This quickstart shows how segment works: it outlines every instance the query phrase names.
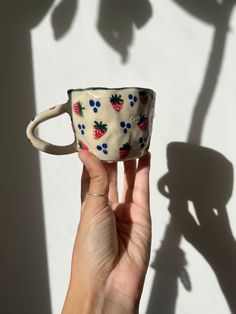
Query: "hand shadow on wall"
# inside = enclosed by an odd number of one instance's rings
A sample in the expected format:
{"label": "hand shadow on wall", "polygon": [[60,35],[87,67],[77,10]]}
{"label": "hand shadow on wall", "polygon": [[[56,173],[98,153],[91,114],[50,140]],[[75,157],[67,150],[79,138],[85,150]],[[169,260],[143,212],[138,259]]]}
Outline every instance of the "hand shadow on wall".
{"label": "hand shadow on wall", "polygon": [[28,144],[25,132],[27,124],[35,115],[35,107],[31,45],[31,29],[37,26],[44,17],[52,4],[54,0],[16,0],[14,1],[2,1],[0,5],[0,36],[2,44],[0,51],[1,86],[1,145],[2,149],[0,157],[1,172],[0,225],[1,236],[0,241],[1,254],[0,281],[1,300],[0,305],[0,313],[9,314],[17,313],[22,314],[30,313],[39,314],[50,314],[51,310],[46,248],[42,197],[38,152]]}
{"label": "hand shadow on wall", "polygon": [[138,0],[140,1],[132,0],[100,0],[100,4],[99,15],[98,19],[97,26],[99,32],[108,44],[120,54],[122,58],[122,63],[126,63],[128,60],[128,48],[132,43],[134,32],[134,25],[139,29],[145,25],[152,15],[152,7],[149,0]]}
{"label": "hand shadow on wall", "polygon": [[[223,59],[228,25],[235,0],[224,0],[220,2],[215,0],[173,0],[179,5],[195,16],[206,22],[214,25],[215,29],[212,47],[205,75],[200,92],[195,104],[189,131],[188,135],[187,142],[200,145],[205,121],[218,80]],[[166,230],[166,232],[159,251],[158,251],[154,262],[152,266],[156,269],[158,264],[157,259],[161,253],[163,260],[164,270],[159,269],[154,280],[153,287],[150,298],[147,314],[161,313],[170,314],[174,314],[177,295],[177,280],[183,276],[182,282],[186,282],[185,289],[192,288],[185,269],[187,263],[184,257],[184,253],[179,247],[181,240],[181,233],[173,216],[172,216]],[[169,260],[177,258],[179,261],[180,251],[182,252],[181,264],[178,272],[173,272],[170,266]],[[157,292],[161,290],[161,286],[165,286],[165,291],[158,295]],[[169,274],[173,274],[170,280]],[[163,280],[158,280],[160,276]],[[171,295],[171,301],[169,298]]]}
{"label": "hand shadow on wall", "polygon": [[[202,255],[208,262],[214,271],[223,292],[225,296],[232,313],[236,313],[236,244],[230,226],[226,209],[226,205],[232,195],[233,183],[233,166],[223,155],[211,149],[192,144],[182,143],[170,143],[167,148],[167,156],[169,172],[159,180],[159,189],[162,194],[170,199],[169,209],[172,216],[178,225],[179,229],[186,240],[192,244]],[[188,206],[188,201],[192,201],[196,214],[197,222],[189,211]]]}

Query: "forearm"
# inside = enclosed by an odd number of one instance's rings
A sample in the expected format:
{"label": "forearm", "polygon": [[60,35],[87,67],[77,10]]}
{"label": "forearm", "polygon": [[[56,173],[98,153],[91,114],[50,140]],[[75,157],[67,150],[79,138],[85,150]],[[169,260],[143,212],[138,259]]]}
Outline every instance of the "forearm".
{"label": "forearm", "polygon": [[215,257],[207,258],[214,271],[218,280],[220,286],[224,294],[232,313],[236,313],[236,248],[235,241],[233,238],[231,241],[226,241],[227,245],[222,248],[220,245]]}
{"label": "forearm", "polygon": [[122,304],[119,302],[119,298],[115,299],[111,299],[111,298],[101,291],[93,292],[89,292],[74,290],[71,287],[68,292],[62,312],[62,314],[121,314],[138,314],[138,305]]}

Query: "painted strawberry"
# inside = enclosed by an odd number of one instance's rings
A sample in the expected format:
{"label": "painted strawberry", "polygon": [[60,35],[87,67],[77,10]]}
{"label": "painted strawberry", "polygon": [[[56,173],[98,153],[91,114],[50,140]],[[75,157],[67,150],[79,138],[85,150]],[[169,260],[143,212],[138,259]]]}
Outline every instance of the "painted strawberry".
{"label": "painted strawberry", "polygon": [[142,131],[146,131],[148,126],[148,118],[144,115],[140,115],[140,118],[137,124],[137,125]]}
{"label": "painted strawberry", "polygon": [[97,121],[94,121],[95,124],[94,125],[93,134],[95,139],[98,139],[104,135],[107,131],[107,124],[103,124],[101,120],[99,124]]}
{"label": "painted strawberry", "polygon": [[85,150],[88,151],[89,149],[87,145],[86,144],[85,145],[83,141],[79,140],[78,141],[79,147],[81,150]]}
{"label": "painted strawberry", "polygon": [[121,159],[122,159],[126,158],[129,154],[130,153],[131,145],[129,143],[125,143],[124,145],[123,143],[123,146],[119,148],[119,154]]}
{"label": "painted strawberry", "polygon": [[148,101],[148,94],[145,90],[141,90],[139,93],[139,96],[141,103],[145,105]]}
{"label": "painted strawberry", "polygon": [[114,110],[117,112],[121,112],[120,111],[122,108],[124,104],[124,100],[122,98],[120,94],[119,97],[116,93],[114,96],[113,94],[110,98],[110,101]]}
{"label": "painted strawberry", "polygon": [[74,111],[76,115],[78,115],[82,117],[84,117],[83,110],[86,108],[84,107],[83,107],[81,102],[77,101],[79,102],[75,103],[73,107],[74,107]]}

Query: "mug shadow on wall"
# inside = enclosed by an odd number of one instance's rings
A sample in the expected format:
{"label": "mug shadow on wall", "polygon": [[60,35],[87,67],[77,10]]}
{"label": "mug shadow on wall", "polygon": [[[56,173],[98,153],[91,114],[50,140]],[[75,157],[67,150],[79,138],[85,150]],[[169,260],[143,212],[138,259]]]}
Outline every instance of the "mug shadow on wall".
{"label": "mug shadow on wall", "polygon": [[1,294],[0,313],[10,314],[19,313],[50,314],[51,310],[45,236],[42,197],[38,153],[28,144],[25,132],[29,119],[35,117],[35,107],[30,30],[39,24],[52,4],[54,0],[26,0],[20,1],[16,0],[10,2],[2,1],[0,5],[0,36],[2,45],[0,51],[1,87],[1,145],[2,149],[0,159],[1,173],[0,244],[1,252],[0,285]]}
{"label": "mug shadow on wall", "polygon": [[[179,226],[184,226],[181,219],[181,213],[188,213],[187,199],[183,199],[178,195],[172,195],[170,208],[172,213],[170,221],[168,225],[160,248],[156,253],[155,259],[152,265],[156,272],[146,314],[162,313],[169,314],[174,314],[175,310],[178,288],[178,278],[180,278],[186,289],[190,292],[191,288],[190,280],[185,268],[187,264],[184,252],[179,248],[181,240],[181,236],[185,235]],[[215,26],[212,47],[208,63],[202,85],[197,99],[195,104],[191,122],[187,139],[187,143],[193,143],[200,145],[205,121],[215,90],[218,80],[224,55],[226,38],[229,28],[229,23],[232,10],[236,0],[225,0],[221,1],[211,0],[173,0],[189,13],[202,20]],[[224,267],[222,262],[220,270],[215,271],[222,289],[230,307],[235,309],[235,304],[233,300],[233,290],[229,291],[229,286],[231,286],[228,272],[224,272]],[[234,245],[234,241],[230,236],[224,241],[222,237],[224,249],[230,246],[231,254],[227,255],[229,261],[235,261]],[[228,224],[226,210],[220,212],[222,218],[222,225],[218,226],[227,234],[231,234],[229,223]],[[194,204],[198,212],[204,209],[203,204]],[[210,217],[214,220],[214,216],[209,216],[208,222],[210,227],[212,221]],[[232,271],[232,275],[235,280],[235,271],[232,270],[232,265],[228,266]],[[182,212],[178,207],[182,200]],[[192,158],[198,158],[199,154],[193,155]],[[180,210],[180,215],[173,215],[173,213],[178,213]],[[212,262],[212,267],[214,270],[214,262]],[[171,260],[178,261],[170,263]],[[186,172],[182,168],[183,174]],[[220,153],[216,152],[216,156]],[[211,158],[214,158],[213,153]],[[208,231],[212,230],[209,227]],[[191,184],[191,177],[189,179]]]}
{"label": "mug shadow on wall", "polygon": [[[175,142],[168,145],[167,150],[167,156],[169,172],[160,179],[158,183],[159,192],[170,200],[169,204],[169,208],[172,218],[172,222],[167,226],[164,240],[156,255],[155,260],[151,266],[156,269],[156,273],[147,311],[148,314],[161,313],[175,313],[175,307],[178,288],[177,278],[180,278],[186,289],[191,291],[191,284],[187,273],[184,268],[186,264],[184,253],[179,247],[179,233],[183,235],[187,241],[191,243],[208,262],[215,274],[224,295],[232,312],[236,313],[236,300],[235,296],[236,286],[236,272],[235,268],[236,260],[236,243],[231,230],[226,209],[226,205],[232,195],[233,183],[233,165],[223,155],[211,149],[188,143]],[[196,220],[189,211],[189,201],[193,203],[196,214]]]}
{"label": "mug shadow on wall", "polygon": [[149,0],[138,0],[140,1],[132,0],[100,0],[100,4],[99,13],[97,24],[97,28],[99,32],[106,42],[115,50],[120,54],[122,59],[122,63],[127,63],[129,55],[128,47],[132,44],[134,33],[134,25],[138,29],[142,28],[145,25],[152,15],[152,7]]}

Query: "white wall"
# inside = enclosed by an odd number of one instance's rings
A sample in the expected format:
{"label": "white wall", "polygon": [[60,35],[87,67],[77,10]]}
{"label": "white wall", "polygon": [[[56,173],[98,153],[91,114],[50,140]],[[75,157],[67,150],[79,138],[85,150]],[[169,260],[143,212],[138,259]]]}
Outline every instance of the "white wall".
{"label": "white wall", "polygon": [[[153,225],[153,234],[151,262],[160,246],[170,217],[167,208],[169,202],[157,191],[157,181],[167,171],[166,158],[166,145],[174,141],[186,141],[195,104],[202,86],[211,51],[215,26],[190,14],[174,1],[151,1],[152,15],[140,29],[132,24],[133,38],[128,48],[129,56],[127,61],[122,63],[121,55],[104,40],[96,27],[99,13],[99,1],[94,0],[86,1],[80,0],[70,29],[59,39],[55,40],[51,22],[52,11],[58,2],[54,4],[39,25],[32,30],[33,65],[37,112],[43,111],[50,106],[64,102],[67,98],[66,90],[70,88],[94,86],[144,86],[152,88],[157,92],[156,114],[150,151],[152,155],[151,190],[151,205]],[[81,165],[76,154],[69,156],[56,156],[40,153],[40,161],[47,249],[51,298],[53,313],[60,313],[68,284],[72,248],[76,230],[79,220],[79,200]],[[235,33],[236,17],[232,11],[229,25],[222,66],[203,129],[202,144],[220,152],[234,164],[236,157],[235,139],[236,125],[235,87],[236,75],[236,37]],[[179,280],[175,313],[208,314],[229,313],[227,304],[213,272],[203,257],[186,241],[182,239],[181,246],[186,255],[188,272],[192,286],[192,292],[187,292]],[[54,143],[63,144],[73,141],[68,117],[61,117],[46,123],[40,129],[40,136]],[[141,302],[140,313],[145,313],[148,306],[155,270],[149,267]],[[227,206],[233,232],[236,233],[235,212],[236,201],[234,188],[233,194]],[[122,20],[122,11],[113,13],[115,18]],[[120,5],[126,7],[121,0]],[[209,9],[209,15],[213,14]]]}

